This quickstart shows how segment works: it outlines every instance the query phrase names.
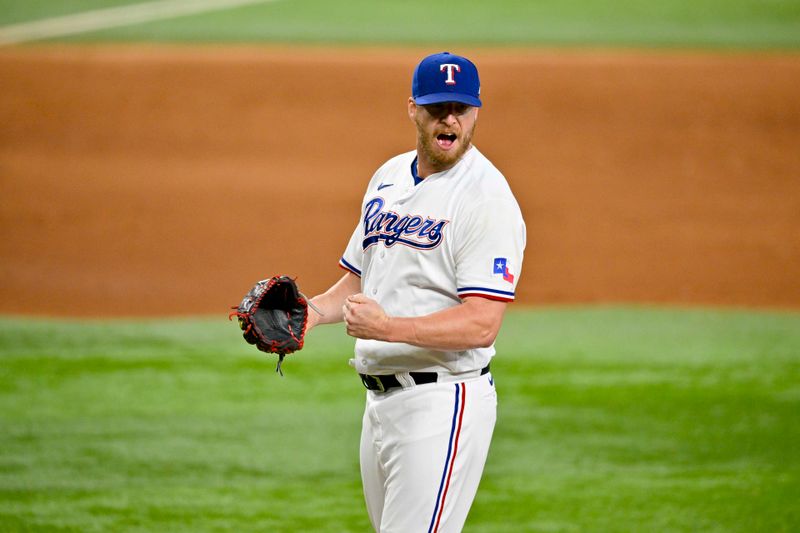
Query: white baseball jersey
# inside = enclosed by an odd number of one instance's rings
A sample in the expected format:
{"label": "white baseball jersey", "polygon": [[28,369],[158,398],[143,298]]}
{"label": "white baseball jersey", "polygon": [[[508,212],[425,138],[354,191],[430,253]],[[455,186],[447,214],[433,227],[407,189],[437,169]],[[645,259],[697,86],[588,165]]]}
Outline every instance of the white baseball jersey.
{"label": "white baseball jersey", "polygon": [[[361,277],[361,292],[377,301],[390,316],[405,317],[424,316],[461,303],[461,297],[474,296],[513,302],[522,265],[526,236],[525,226],[520,209],[503,175],[473,145],[453,168],[419,180],[415,175],[416,150],[391,158],[373,175],[364,198],[360,220],[340,261],[340,266]],[[361,374],[387,374],[412,371],[434,371],[447,374],[461,374],[485,367],[495,353],[494,346],[463,351],[439,351],[398,343],[357,339],[355,351],[355,368]]]}

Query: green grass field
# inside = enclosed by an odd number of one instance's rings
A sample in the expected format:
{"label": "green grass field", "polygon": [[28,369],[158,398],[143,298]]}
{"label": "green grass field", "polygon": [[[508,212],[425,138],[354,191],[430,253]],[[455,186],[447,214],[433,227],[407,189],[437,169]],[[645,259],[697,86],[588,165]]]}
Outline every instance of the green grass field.
{"label": "green grass field", "polygon": [[[222,319],[106,322],[0,319],[0,531],[369,531],[360,490],[357,451],[364,390],[347,363],[353,344],[338,325],[313,331],[305,350],[287,360],[284,379],[274,373],[274,361],[242,342],[235,324]],[[798,531],[800,518],[800,314],[633,308],[583,309],[515,310],[506,318],[493,367],[500,398],[499,421],[484,478],[466,532],[584,531]]]}
{"label": "green grass field", "polygon": [[[273,2],[77,35],[62,40],[81,41],[250,42],[464,46],[472,45],[641,46],[672,47],[797,48],[800,44],[800,0],[664,0],[657,2],[641,0],[495,0],[489,3],[483,0],[431,2],[424,0],[393,1],[355,0],[282,0]],[[47,0],[0,0],[0,26],[91,9],[137,3],[133,0],[73,0],[54,2]]]}
{"label": "green grass field", "polygon": [[[274,374],[274,361],[244,343],[235,325],[222,318],[91,322],[0,317],[0,531],[368,532],[358,470],[358,441],[364,390],[347,363],[353,344],[340,327],[326,326],[311,334],[306,350],[286,361],[284,379]],[[492,366],[500,397],[498,425],[482,485],[466,527],[467,532],[800,532],[800,313],[634,308],[572,308],[529,310],[510,311],[498,342],[499,355]],[[585,0],[424,2],[288,0],[53,39],[62,42],[232,42],[460,47],[471,46],[594,46],[777,49],[800,49],[800,0]],[[133,0],[0,0],[0,26],[137,2]]]}

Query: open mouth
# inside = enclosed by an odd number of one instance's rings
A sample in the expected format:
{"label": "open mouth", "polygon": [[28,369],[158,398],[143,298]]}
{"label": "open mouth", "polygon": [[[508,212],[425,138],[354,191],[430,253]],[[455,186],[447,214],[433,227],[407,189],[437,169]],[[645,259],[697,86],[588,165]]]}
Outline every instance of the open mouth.
{"label": "open mouth", "polygon": [[446,150],[450,149],[457,139],[457,134],[440,134],[436,136],[437,143],[441,148]]}

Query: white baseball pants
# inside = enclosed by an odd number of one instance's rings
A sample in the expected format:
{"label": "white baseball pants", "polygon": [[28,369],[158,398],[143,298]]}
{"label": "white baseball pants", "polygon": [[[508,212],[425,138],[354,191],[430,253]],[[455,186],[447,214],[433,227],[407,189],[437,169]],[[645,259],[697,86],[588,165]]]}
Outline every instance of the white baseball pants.
{"label": "white baseball pants", "polygon": [[423,384],[384,393],[368,390],[362,429],[360,452],[362,481],[368,512],[373,527],[378,533],[453,532],[461,531],[476,493],[484,467],[496,419],[497,398],[492,375],[489,373],[466,381]]}

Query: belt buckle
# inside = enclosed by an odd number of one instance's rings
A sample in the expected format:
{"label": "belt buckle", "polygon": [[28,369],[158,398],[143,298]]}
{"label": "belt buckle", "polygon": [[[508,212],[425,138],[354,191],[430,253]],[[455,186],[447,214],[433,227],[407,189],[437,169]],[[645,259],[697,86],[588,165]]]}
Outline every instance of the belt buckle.
{"label": "belt buckle", "polygon": [[[385,392],[385,387],[381,380],[378,376],[369,375],[366,374],[362,376],[362,381],[368,390],[377,390],[380,392]],[[370,388],[370,381],[374,382],[377,387],[377,389]]]}

